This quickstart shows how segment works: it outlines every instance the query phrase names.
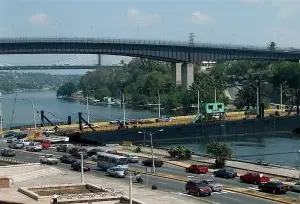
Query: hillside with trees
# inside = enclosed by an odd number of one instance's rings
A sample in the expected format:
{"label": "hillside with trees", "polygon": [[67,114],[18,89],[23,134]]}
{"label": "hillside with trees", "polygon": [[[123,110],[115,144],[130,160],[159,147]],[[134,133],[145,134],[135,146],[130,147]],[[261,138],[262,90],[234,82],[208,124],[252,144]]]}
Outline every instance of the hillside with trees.
{"label": "hillside with trees", "polygon": [[[211,73],[199,73],[195,72],[195,79],[189,90],[184,90],[171,82],[171,70],[170,63],[145,59],[139,59],[135,58],[127,64],[121,61],[122,67],[117,69],[101,69],[86,73],[79,81],[76,88],[72,91],[82,90],[84,97],[88,93],[89,96],[101,100],[106,96],[116,98],[120,98],[120,92],[125,93],[125,102],[137,107],[147,104],[158,104],[158,91],[160,95],[162,107],[169,110],[188,108],[197,103],[197,95],[199,90],[200,98],[203,103],[214,102],[214,91],[216,90],[218,102],[223,102],[227,104],[229,100],[224,94],[224,90],[229,87],[236,86],[237,80],[241,87],[233,104],[239,109],[248,109],[256,106],[256,93],[258,77],[261,79],[262,83],[264,97],[263,99],[265,103],[272,102],[273,99],[272,94],[278,95],[281,86],[283,86],[283,98],[286,103],[294,103],[297,90],[300,89],[300,64],[297,62],[284,62],[262,61],[243,60],[223,61],[218,61],[212,69]],[[267,48],[271,51],[276,51],[276,42],[271,42]],[[200,66],[196,63],[195,67]]]}

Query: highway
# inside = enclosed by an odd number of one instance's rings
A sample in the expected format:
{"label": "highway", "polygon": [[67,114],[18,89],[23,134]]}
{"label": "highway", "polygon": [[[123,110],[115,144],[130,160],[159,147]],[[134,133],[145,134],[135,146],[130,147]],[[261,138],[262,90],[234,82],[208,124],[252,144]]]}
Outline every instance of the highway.
{"label": "highway", "polygon": [[[241,204],[239,203],[248,204],[269,204],[274,202],[257,198],[244,195],[229,191],[223,190],[223,192],[214,192],[211,196],[207,197],[200,198],[203,199],[222,204]],[[159,189],[168,191],[178,195],[193,197],[197,200],[199,198],[192,196],[186,195],[183,182],[166,179],[162,178],[155,177],[148,175],[148,185],[150,186],[154,184],[158,186]],[[12,159],[14,159],[29,162],[39,162],[39,154],[50,153],[59,156],[65,154],[54,151],[56,150],[43,150],[42,152],[38,153],[25,152],[24,150],[16,150],[16,157]],[[157,172],[163,173],[171,175],[177,175],[182,177],[187,176],[196,176],[192,174],[186,174],[183,169],[172,165],[165,164],[162,168],[156,168]],[[209,175],[198,176],[204,179],[213,179],[220,183],[224,185],[230,185],[238,187],[253,187],[250,185],[239,183],[236,179],[232,180],[228,179],[213,178],[211,174],[207,174]],[[92,169],[91,172],[86,173],[98,176],[104,176],[107,174],[100,170],[95,165],[91,165]],[[138,169],[145,170],[145,167],[140,164],[129,164],[130,168],[134,168]],[[57,167],[65,169],[71,169],[69,164],[58,163]],[[143,175],[144,183],[146,186],[146,177],[147,176]],[[126,179],[118,179],[122,182],[126,182]]]}

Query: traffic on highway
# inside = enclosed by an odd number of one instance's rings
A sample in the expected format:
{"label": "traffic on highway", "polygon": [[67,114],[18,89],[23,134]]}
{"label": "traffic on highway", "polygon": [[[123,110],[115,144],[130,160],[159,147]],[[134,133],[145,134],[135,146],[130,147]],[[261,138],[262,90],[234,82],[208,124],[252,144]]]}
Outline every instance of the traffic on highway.
{"label": "traffic on highway", "polygon": [[[82,166],[80,160],[82,156],[84,160],[83,167],[85,173],[100,176],[112,175],[112,179],[120,179],[121,182],[125,182],[131,176],[136,176],[131,172],[138,172],[142,173],[141,177],[144,185],[150,186],[155,185],[159,189],[166,190],[175,194],[179,195],[192,197],[196,199],[203,199],[218,203],[230,204],[241,203],[255,203],[259,204],[274,203],[273,201],[266,200],[237,193],[229,190],[223,189],[226,186],[248,189],[255,191],[262,191],[268,193],[284,193],[285,197],[298,198],[299,194],[294,192],[288,191],[289,187],[280,183],[270,182],[270,178],[259,174],[246,174],[238,178],[236,173],[233,169],[227,168],[210,173],[207,167],[193,165],[188,168],[183,168],[165,163],[157,158],[155,159],[156,173],[170,176],[174,176],[186,179],[186,181],[180,181],[168,178],[164,178],[149,174],[146,175],[145,172],[151,172],[152,159],[140,158],[136,156],[131,156],[131,162],[126,163],[130,160],[124,155],[117,155],[116,151],[108,152],[95,148],[88,148],[76,147],[70,144],[67,144],[42,150],[38,150],[27,148],[27,150],[18,148],[11,150],[15,154],[14,159],[27,162],[38,163],[42,163],[48,165],[55,165],[60,168],[69,169],[80,171]],[[2,143],[2,151],[8,151],[7,143]],[[1,154],[1,158],[6,156]],[[125,158],[126,162],[122,159]]]}

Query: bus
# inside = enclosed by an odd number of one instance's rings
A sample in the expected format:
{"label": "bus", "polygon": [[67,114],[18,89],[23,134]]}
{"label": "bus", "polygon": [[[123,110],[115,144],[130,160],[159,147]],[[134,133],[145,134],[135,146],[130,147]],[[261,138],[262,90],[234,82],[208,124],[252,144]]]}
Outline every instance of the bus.
{"label": "bus", "polygon": [[117,166],[128,169],[128,158],[127,158],[123,156],[116,155],[102,152],[98,152],[97,155],[97,167],[101,168],[106,170],[112,167],[116,167]]}

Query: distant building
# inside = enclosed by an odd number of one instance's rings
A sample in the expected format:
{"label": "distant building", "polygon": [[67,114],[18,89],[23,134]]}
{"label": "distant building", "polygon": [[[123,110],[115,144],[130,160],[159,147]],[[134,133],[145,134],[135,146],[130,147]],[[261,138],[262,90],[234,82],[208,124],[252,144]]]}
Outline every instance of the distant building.
{"label": "distant building", "polygon": [[200,66],[200,70],[199,68],[198,72],[202,72],[207,73],[211,71],[213,66],[214,66],[216,62],[214,61],[202,61]]}

